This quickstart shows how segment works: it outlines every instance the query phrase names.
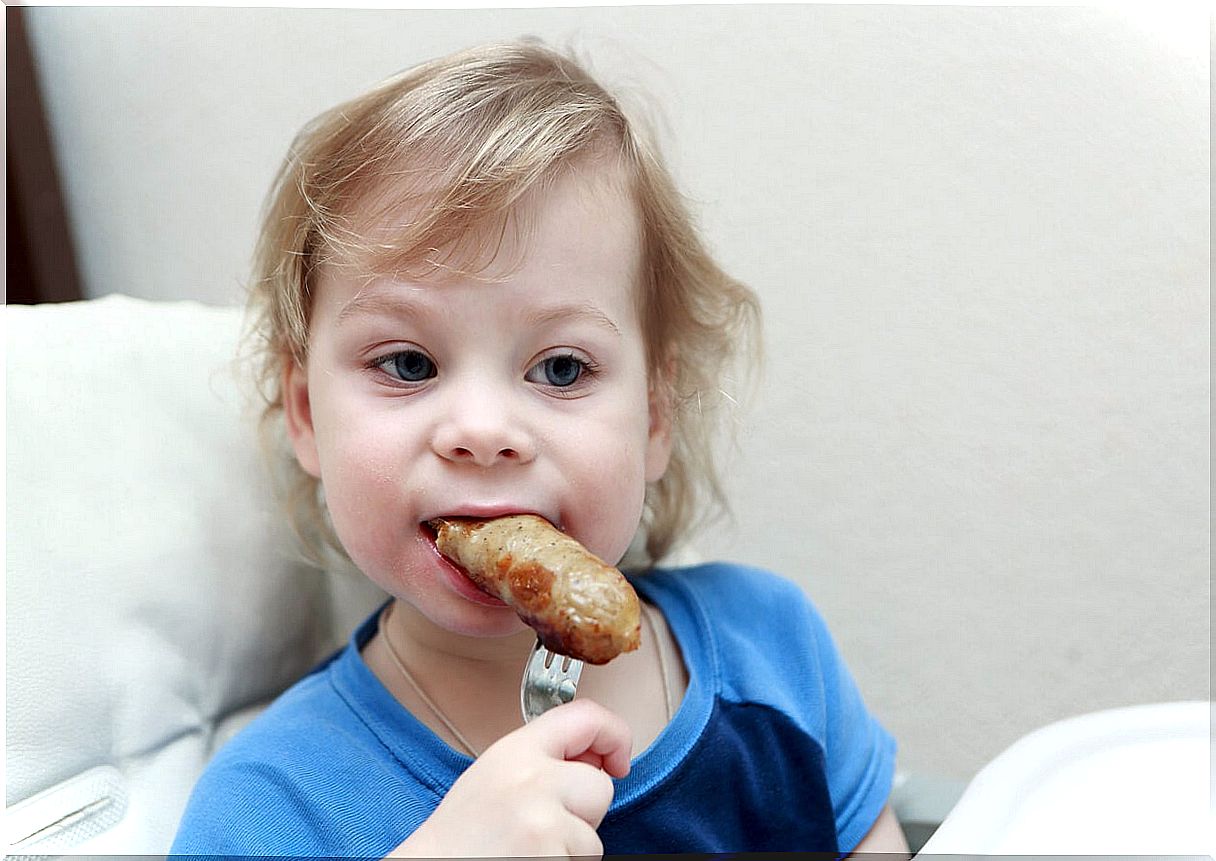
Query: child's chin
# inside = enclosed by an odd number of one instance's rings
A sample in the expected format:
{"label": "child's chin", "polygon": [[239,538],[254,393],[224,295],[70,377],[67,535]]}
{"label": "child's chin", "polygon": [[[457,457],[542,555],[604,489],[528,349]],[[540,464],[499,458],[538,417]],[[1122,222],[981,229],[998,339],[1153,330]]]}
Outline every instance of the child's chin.
{"label": "child's chin", "polygon": [[496,640],[514,637],[525,631],[530,631],[518,616],[507,607],[494,608],[466,603],[460,609],[449,617],[449,624],[444,625],[451,633],[466,637],[489,640]]}

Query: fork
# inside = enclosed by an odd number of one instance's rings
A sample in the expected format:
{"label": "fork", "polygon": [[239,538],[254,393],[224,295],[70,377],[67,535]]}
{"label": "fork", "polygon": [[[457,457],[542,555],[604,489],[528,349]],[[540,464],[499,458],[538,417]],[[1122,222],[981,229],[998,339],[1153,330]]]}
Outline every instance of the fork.
{"label": "fork", "polygon": [[526,664],[521,682],[521,708],[525,724],[551,708],[572,701],[575,696],[579,679],[584,665],[583,661],[553,652],[546,648],[538,637]]}

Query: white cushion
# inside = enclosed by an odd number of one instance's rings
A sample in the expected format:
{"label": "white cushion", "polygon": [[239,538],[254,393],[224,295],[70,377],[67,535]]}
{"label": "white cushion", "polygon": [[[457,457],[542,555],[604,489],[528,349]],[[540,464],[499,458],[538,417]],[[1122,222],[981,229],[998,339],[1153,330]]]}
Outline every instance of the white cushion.
{"label": "white cushion", "polygon": [[1087,713],[1056,721],[1024,735],[984,766],[968,785],[956,805],[922,849],[926,854],[964,856],[1213,857],[1216,847],[1210,802],[1211,708],[1209,701],[1179,701],[1136,705]]}
{"label": "white cushion", "polygon": [[345,572],[323,574],[296,561],[289,531],[272,497],[256,442],[256,415],[233,371],[242,312],[188,302],[158,303],[115,296],[73,304],[6,308],[7,410],[7,757],[6,832],[11,852],[165,854],[189,790],[217,746],[348,635],[349,629],[383,597],[371,586]]}

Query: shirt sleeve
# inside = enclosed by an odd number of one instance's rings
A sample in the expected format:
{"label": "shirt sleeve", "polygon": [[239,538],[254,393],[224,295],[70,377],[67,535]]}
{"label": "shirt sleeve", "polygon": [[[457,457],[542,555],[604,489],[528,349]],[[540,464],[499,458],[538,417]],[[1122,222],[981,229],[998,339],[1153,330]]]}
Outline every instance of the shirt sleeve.
{"label": "shirt sleeve", "polygon": [[835,815],[839,852],[851,852],[870,830],[889,798],[894,777],[896,742],[865,705],[860,692],[821,616],[808,600],[806,604],[814,632],[825,707],[824,743],[829,791]]}

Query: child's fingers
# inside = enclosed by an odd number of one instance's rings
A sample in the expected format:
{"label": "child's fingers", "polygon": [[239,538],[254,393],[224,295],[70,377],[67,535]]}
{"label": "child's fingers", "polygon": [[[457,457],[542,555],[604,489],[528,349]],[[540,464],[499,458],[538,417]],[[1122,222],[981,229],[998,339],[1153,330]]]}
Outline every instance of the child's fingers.
{"label": "child's fingers", "polygon": [[603,771],[598,768],[590,768],[582,763],[571,762],[560,765],[564,772],[559,791],[560,801],[564,808],[594,829],[598,827],[611,804],[614,794],[612,779]]}
{"label": "child's fingers", "polygon": [[611,774],[627,774],[632,740],[627,723],[595,702],[584,701],[559,706],[497,741],[458,778],[431,816],[398,848],[409,857],[512,857],[554,855],[600,858],[604,850],[596,831],[610,807],[614,792]]}
{"label": "child's fingers", "polygon": [[563,854],[571,858],[600,859],[603,854],[603,844],[594,827],[583,822],[576,822],[565,839],[565,846]]}
{"label": "child's fingers", "polygon": [[581,763],[589,765],[599,770],[604,770],[605,766],[603,756],[589,751],[585,752],[572,758],[568,761]]}
{"label": "child's fingers", "polygon": [[631,732],[625,721],[602,706],[590,700],[577,700],[546,712],[530,724],[538,737],[542,749],[551,756],[565,760],[581,761],[597,765],[614,777],[623,777],[628,774],[632,744]]}

